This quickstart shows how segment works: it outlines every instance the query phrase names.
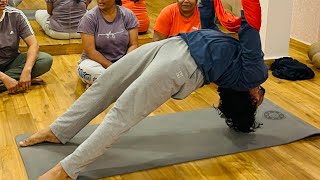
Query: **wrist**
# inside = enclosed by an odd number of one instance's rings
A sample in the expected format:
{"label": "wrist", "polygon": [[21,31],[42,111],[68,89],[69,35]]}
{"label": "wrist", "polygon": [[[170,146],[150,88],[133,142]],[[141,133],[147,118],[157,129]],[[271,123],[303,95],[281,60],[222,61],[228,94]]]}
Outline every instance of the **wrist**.
{"label": "wrist", "polygon": [[4,81],[4,79],[8,76],[2,72],[0,72],[0,81]]}
{"label": "wrist", "polygon": [[24,67],[23,72],[27,73],[31,73],[32,68],[26,67]]}

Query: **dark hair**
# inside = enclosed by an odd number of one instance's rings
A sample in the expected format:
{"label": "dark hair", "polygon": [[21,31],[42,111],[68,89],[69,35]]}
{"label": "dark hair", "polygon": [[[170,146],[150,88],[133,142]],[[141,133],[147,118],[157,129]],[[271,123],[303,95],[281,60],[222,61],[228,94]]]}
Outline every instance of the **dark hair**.
{"label": "dark hair", "polygon": [[122,1],[120,0],[115,0],[115,3],[120,6],[122,5]]}
{"label": "dark hair", "polygon": [[74,0],[78,3],[81,1],[79,0]]}
{"label": "dark hair", "polygon": [[243,132],[247,133],[255,131],[255,129],[259,128],[262,124],[255,122],[256,106],[257,102],[253,98],[248,91],[238,91],[227,88],[220,88],[219,86],[218,90],[220,98],[220,102],[218,108],[217,108],[221,116],[221,117],[225,119],[226,123],[230,128]]}

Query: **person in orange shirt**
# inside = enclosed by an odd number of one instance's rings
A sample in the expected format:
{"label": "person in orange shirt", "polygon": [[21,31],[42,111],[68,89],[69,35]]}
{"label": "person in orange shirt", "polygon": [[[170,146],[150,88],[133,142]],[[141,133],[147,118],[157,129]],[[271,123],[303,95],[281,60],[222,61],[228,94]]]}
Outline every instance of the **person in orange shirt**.
{"label": "person in orange shirt", "polygon": [[189,32],[200,29],[201,27],[200,18],[200,14],[198,9],[197,0],[177,0],[177,2],[166,7],[162,10],[156,20],[154,27],[154,31],[153,40],[156,41],[168,38],[169,37],[177,35],[180,33]]}
{"label": "person in orange shirt", "polygon": [[146,3],[145,0],[122,0],[122,6],[131,10],[136,16],[138,20],[140,25],[139,26],[138,30],[139,34],[142,34],[147,32],[149,27],[150,21],[150,19],[149,19],[146,7]]}

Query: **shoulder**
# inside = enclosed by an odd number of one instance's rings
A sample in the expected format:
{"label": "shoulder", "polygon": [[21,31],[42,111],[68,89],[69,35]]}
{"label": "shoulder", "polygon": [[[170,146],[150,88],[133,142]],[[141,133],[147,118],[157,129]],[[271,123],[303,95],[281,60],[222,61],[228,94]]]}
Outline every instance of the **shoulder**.
{"label": "shoulder", "polygon": [[118,9],[119,7],[120,12],[122,15],[122,16],[126,17],[127,16],[131,16],[135,14],[130,10],[130,9],[122,7],[123,6],[118,6],[117,4]]}
{"label": "shoulder", "polygon": [[8,13],[9,18],[13,16],[13,17],[20,18],[22,20],[27,22],[28,20],[24,13],[20,10],[10,6],[8,6],[5,8],[5,12]]}
{"label": "shoulder", "polygon": [[174,4],[171,4],[162,9],[163,10],[160,12],[165,12],[169,13],[170,11],[170,13],[174,12],[179,11],[179,9],[177,3],[172,3]]}
{"label": "shoulder", "polygon": [[93,19],[98,19],[99,14],[100,12],[99,13],[99,9],[97,6],[93,8],[85,13],[83,17],[85,19],[90,19],[95,20]]}
{"label": "shoulder", "polygon": [[95,7],[87,11],[84,16],[98,16],[98,13],[100,13],[99,10],[98,6]]}
{"label": "shoulder", "polygon": [[23,15],[24,15],[22,11],[10,6],[6,6],[5,8],[5,12],[10,14]]}

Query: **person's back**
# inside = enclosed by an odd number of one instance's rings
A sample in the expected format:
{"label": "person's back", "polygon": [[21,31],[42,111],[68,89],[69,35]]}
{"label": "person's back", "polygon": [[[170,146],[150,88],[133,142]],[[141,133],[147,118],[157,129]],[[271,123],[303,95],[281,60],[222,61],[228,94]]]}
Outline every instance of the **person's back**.
{"label": "person's back", "polygon": [[80,20],[86,12],[86,0],[47,0],[47,2],[52,2],[54,9],[53,7],[52,15],[50,18],[50,26],[53,30],[61,32],[76,32]]}
{"label": "person's back", "polygon": [[200,14],[198,9],[197,2],[196,0],[191,0],[187,2],[183,1],[184,2],[177,1],[177,3],[172,4],[164,8],[161,12],[156,20],[154,27],[154,35],[153,40],[155,41],[178,35],[180,33],[189,32],[200,29],[201,28],[200,19]]}
{"label": "person's back", "polygon": [[147,11],[146,4],[145,0],[122,0],[122,6],[131,10],[136,16],[138,20],[140,25],[139,24],[138,32],[141,33],[147,32],[150,24],[150,20]]}
{"label": "person's back", "polygon": [[46,0],[47,6],[47,10],[37,10],[35,14],[35,18],[47,35],[55,39],[65,39],[80,38],[80,34],[76,31],[81,18],[83,17],[86,12],[86,9],[91,0]]}

